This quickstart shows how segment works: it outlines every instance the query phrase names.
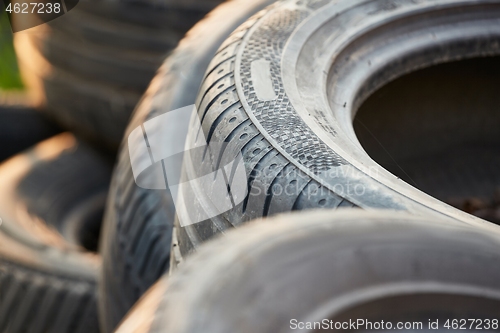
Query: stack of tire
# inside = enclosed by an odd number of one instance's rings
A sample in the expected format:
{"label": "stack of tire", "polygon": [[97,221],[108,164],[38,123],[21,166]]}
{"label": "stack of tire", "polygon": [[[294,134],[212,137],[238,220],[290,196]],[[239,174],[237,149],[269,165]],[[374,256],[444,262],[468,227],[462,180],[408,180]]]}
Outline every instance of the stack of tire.
{"label": "stack of tire", "polygon": [[[123,332],[214,333],[360,330],[480,329],[500,330],[500,227],[445,203],[449,195],[490,197],[500,182],[498,174],[479,162],[475,152],[481,151],[485,160],[499,161],[494,156],[500,146],[498,99],[500,40],[500,2],[485,0],[339,0],[232,0],[220,5],[192,28],[164,62],[139,103],[124,133],[126,96],[134,89],[125,83],[144,69],[131,59],[149,59],[138,45],[149,37],[133,33],[96,33],[84,23],[59,32],[57,20],[43,28],[43,33],[18,37],[18,48],[32,50],[48,70],[24,74],[44,109],[82,135],[112,147],[122,140],[107,199],[101,234],[95,231],[110,170],[105,158],[70,135],[63,134],[4,164],[3,188],[12,189],[0,204],[2,246],[0,288],[2,331],[82,331]],[[95,57],[97,46],[92,52],[78,51],[83,69],[46,50],[63,50],[69,35],[95,45],[129,43],[140,53]],[[142,15],[106,11],[118,3],[88,3],[68,13],[94,19],[105,14],[123,29]],[[178,183],[171,182],[168,158],[157,152],[179,152],[178,146],[186,147]],[[460,163],[439,163],[440,151],[459,147]],[[81,96],[88,104],[82,112],[66,112]],[[161,19],[139,23],[144,29],[176,22]],[[179,122],[153,122],[174,111],[180,111]],[[476,86],[455,84],[457,70]],[[414,180],[428,184],[428,194],[408,184]],[[108,75],[119,65],[134,75]],[[161,124],[159,139],[150,136],[152,124]],[[441,164],[441,174],[428,175],[429,165]],[[177,131],[191,115],[186,138]],[[480,98],[462,98],[475,88],[483,93]],[[155,2],[143,8],[157,8],[160,18],[167,14]],[[400,99],[383,90],[393,84]],[[99,237],[99,256],[90,254]],[[20,57],[25,69],[35,60]],[[74,75],[81,78],[77,86],[68,83]],[[449,63],[450,67],[435,71],[434,65]],[[118,105],[110,102],[108,96],[120,96]],[[433,99],[438,91],[451,98]],[[458,60],[465,61],[466,67],[453,67]],[[135,151],[135,138],[145,151]],[[389,163],[379,158],[379,154],[389,155]],[[228,209],[221,209],[223,200],[231,203]],[[112,126],[108,119],[124,119]],[[414,81],[407,73],[420,72]],[[353,119],[368,130],[361,132]],[[59,44],[47,42],[52,34]],[[418,82],[409,90],[406,81]],[[416,109],[422,119],[411,118]],[[220,173],[225,183],[217,183]]]}
{"label": "stack of tire", "polygon": [[37,144],[32,148],[9,159],[0,165],[0,181],[2,188],[0,199],[0,214],[2,221],[0,228],[1,245],[0,250],[0,332],[34,332],[38,330],[49,332],[98,332],[98,324],[96,304],[96,280],[101,260],[96,251],[99,232],[111,172],[112,160],[96,151],[69,133],[63,133]]}
{"label": "stack of tire", "polygon": [[[500,288],[497,269],[500,232],[497,226],[453,207],[413,187],[375,162],[361,146],[352,121],[362,102],[385,84],[410,72],[438,64],[479,57],[491,65],[500,53],[499,3],[487,1],[368,1],[284,0],[258,11],[266,2],[235,0],[216,9],[208,18],[199,23],[168,58],[144,97],[128,127],[113,178],[101,243],[104,262],[100,284],[101,317],[109,332],[126,309],[120,306],[154,284],[170,257],[171,274],[156,283],[120,326],[118,332],[283,332],[296,329],[311,332],[319,327],[306,327],[304,323],[357,320],[386,321],[421,320],[424,325],[438,320],[440,329],[446,329],[446,319],[455,319],[454,324],[473,319],[489,324],[488,329],[498,330]],[[209,148],[186,150],[181,173],[188,187],[175,198],[164,188],[169,176],[159,177],[158,190],[141,189],[133,163],[137,153],[130,141],[136,129],[148,137],[152,119],[194,103],[196,108],[186,140],[186,147],[196,146],[201,135],[194,123],[199,120]],[[390,132],[385,123],[379,126],[381,135],[400,134],[402,139],[392,136],[392,147],[409,156],[413,148],[425,156],[444,144],[483,143],[499,148],[499,118],[492,105],[498,105],[497,95],[488,87],[485,114],[490,118],[478,125],[464,114],[441,122],[439,116],[422,126],[423,134],[444,133],[426,146],[417,135],[414,117],[407,132]],[[226,185],[206,191],[207,176],[239,160],[244,164],[247,195],[226,211],[220,211],[220,201],[231,195],[235,172],[226,170]],[[476,165],[463,168],[468,176],[454,181],[490,198],[493,187],[500,185],[495,175],[486,186],[472,185],[476,179],[483,181]],[[496,64],[488,70],[469,71],[491,85],[498,81]],[[201,221],[182,221],[179,213],[219,212]],[[168,151],[172,141],[164,140],[147,146],[151,152]],[[329,209],[324,212],[295,213],[248,223],[277,214],[310,209]],[[233,31],[229,27],[246,15],[250,18]],[[466,135],[452,135],[451,130],[469,127]],[[168,165],[168,160],[151,158],[150,164]],[[410,137],[416,144],[409,149],[401,144]],[[222,149],[210,150],[210,142],[224,144]],[[438,188],[449,195],[454,187]],[[409,116],[402,109],[394,114]],[[423,92],[438,92],[435,86]],[[222,21],[227,12],[234,14]]]}
{"label": "stack of tire", "polygon": [[30,96],[2,98],[0,113],[2,163],[0,167],[1,190],[0,202],[0,332],[100,332],[97,305],[97,276],[102,262],[97,247],[115,153],[130,115],[163,60],[188,30],[220,1],[200,1],[123,2],[83,1],[65,15],[46,24],[16,33],[14,41],[22,75]]}
{"label": "stack of tire", "polygon": [[46,24],[16,33],[15,42],[22,76],[38,107],[55,121],[101,146],[114,150],[118,147],[132,111],[165,57],[177,44],[189,28],[199,20],[221,0],[185,1],[138,1],[134,2],[92,1],[79,1],[77,6],[64,15]]}

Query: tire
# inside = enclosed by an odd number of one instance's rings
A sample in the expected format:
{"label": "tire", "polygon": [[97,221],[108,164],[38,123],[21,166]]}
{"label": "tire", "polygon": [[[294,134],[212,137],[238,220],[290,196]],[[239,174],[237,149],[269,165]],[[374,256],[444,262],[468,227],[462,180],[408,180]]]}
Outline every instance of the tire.
{"label": "tire", "polygon": [[[421,322],[423,327],[438,319],[442,330],[446,321],[482,318],[497,318],[499,314],[500,290],[500,272],[495,268],[500,262],[500,235],[497,227],[483,229],[437,219],[423,218],[391,211],[365,211],[354,209],[334,212],[328,211],[296,213],[259,221],[230,232],[225,236],[205,244],[171,276],[162,278],[124,321],[117,332],[158,332],[187,333],[286,332],[300,328],[307,322],[338,322],[363,320],[373,322]],[[370,330],[362,326],[358,330]]]}
{"label": "tire", "polygon": [[95,79],[107,84],[139,91],[144,91],[158,68],[158,64],[161,63],[165,55],[163,52],[159,53],[145,52],[131,50],[126,53],[111,47],[96,45],[80,39],[76,40],[71,36],[67,34],[61,33],[56,30],[51,32],[34,34],[29,35],[34,46],[49,63],[56,67],[90,80]]}
{"label": "tire", "polygon": [[48,120],[33,108],[32,104],[24,94],[9,95],[0,96],[0,162],[40,142],[61,132],[57,125]]}
{"label": "tire", "polygon": [[[139,188],[134,181],[128,149],[125,144],[119,154],[117,166],[114,171],[108,204],[106,211],[100,252],[103,257],[103,267],[100,285],[100,316],[103,332],[111,332],[131,307],[150,286],[169,269],[172,228],[175,211],[170,193],[166,191],[153,191]],[[233,0],[221,5],[193,28],[165,62],[140,103],[129,126],[128,133],[147,119],[194,103],[204,73],[214,53],[225,38],[240,24],[253,14],[273,2],[269,0],[256,1],[244,0]]]}
{"label": "tire", "polygon": [[0,165],[0,185],[2,189],[0,200],[0,216],[2,220],[0,228],[0,332],[99,332],[96,298],[96,282],[100,258],[95,252],[111,169],[111,163],[67,133],[63,133],[39,144],[25,153],[19,154]]}
{"label": "tire", "polygon": [[[352,119],[362,101],[383,84],[408,72],[435,64],[472,57],[496,55],[500,52],[500,27],[495,23],[500,12],[499,3],[489,1],[471,1],[451,2],[446,0],[426,1],[395,0],[366,2],[356,1],[300,1],[288,0],[270,7],[235,33],[220,48],[208,69],[196,103],[199,120],[209,143],[223,143],[227,146],[222,150],[191,149],[185,156],[183,173],[189,188],[183,191],[178,206],[195,216],[218,209],[218,201],[229,194],[204,191],[204,176],[214,171],[218,165],[227,165],[241,156],[246,172],[248,195],[231,209],[196,224],[176,222],[174,235],[178,249],[175,263],[201,243],[215,234],[253,219],[282,212],[315,208],[332,208],[351,207],[402,210],[418,215],[455,220],[474,225],[482,225],[485,221],[460,211],[418,190],[380,166],[363,150],[353,129]],[[483,118],[483,123],[492,124],[490,134],[497,149],[500,141],[497,129],[500,122],[498,112],[490,112],[491,118]],[[193,147],[199,133],[194,129],[188,134],[187,145]],[[426,147],[419,135],[413,147],[399,147],[407,152],[416,147]],[[462,129],[471,122],[463,117],[457,128]],[[443,127],[437,127],[443,136],[454,137]],[[395,132],[391,132],[389,143],[397,143]],[[410,128],[415,128],[416,119],[411,117]],[[229,178],[228,185],[237,180]],[[436,129],[431,122],[427,127]],[[478,125],[477,132],[483,133]]]}
{"label": "tire", "polygon": [[163,0],[159,1],[151,0],[124,0],[126,1],[108,2],[100,3],[97,7],[95,1],[86,1],[80,2],[81,9],[87,12],[104,18],[114,23],[121,22],[141,27],[174,31],[184,33],[205,16],[208,12],[225,0],[191,0],[187,1],[171,0]]}
{"label": "tire", "polygon": [[110,182],[113,160],[78,140],[72,139],[70,135],[66,133],[50,141],[56,143],[73,140],[72,146],[60,150],[57,157],[48,161],[37,161],[31,164],[28,172],[19,179],[19,174],[14,177],[6,177],[4,184],[9,190],[5,192],[9,197],[18,198],[16,204],[25,207],[28,213],[45,222],[49,227],[54,229],[69,243],[92,252],[97,252],[97,248],[106,199]]}
{"label": "tire", "polygon": [[[132,111],[167,54],[175,47],[186,31],[207,13],[217,3],[223,0],[195,1],[180,5],[181,1],[173,1],[155,6],[136,3],[111,3],[91,1],[84,1],[65,15],[47,24],[17,33],[14,41],[20,64],[21,74],[35,101],[36,106],[64,127],[95,143],[112,151],[117,149]],[[61,72],[67,74],[67,82],[54,83],[54,76],[60,77]],[[81,81],[85,81],[88,87],[82,87]],[[31,46],[27,47],[28,39]],[[38,54],[33,57],[33,52]]]}
{"label": "tire", "polygon": [[34,45],[28,34],[17,34],[15,41],[16,47],[25,50],[18,54],[20,67],[30,74],[25,77],[25,83],[30,87],[33,98],[43,113],[58,123],[64,128],[72,129],[97,147],[113,150],[121,139],[123,135],[123,130],[128,122],[130,112],[140,100],[140,92],[99,82],[76,75],[70,72],[53,66],[48,62]]}
{"label": "tire", "polygon": [[[140,50],[149,50],[162,53],[175,47],[175,46],[184,33],[175,31],[150,28],[118,20],[111,20],[105,15],[98,15],[104,10],[100,6],[95,8],[96,14],[86,9],[79,10],[75,7],[75,13],[70,13],[51,22],[48,31],[56,31],[67,34],[78,40],[86,41],[97,46],[106,46],[119,49]],[[115,13],[118,9],[116,6],[109,9],[106,13]],[[47,31],[44,26],[43,32]],[[89,20],[93,24],[88,24]]]}

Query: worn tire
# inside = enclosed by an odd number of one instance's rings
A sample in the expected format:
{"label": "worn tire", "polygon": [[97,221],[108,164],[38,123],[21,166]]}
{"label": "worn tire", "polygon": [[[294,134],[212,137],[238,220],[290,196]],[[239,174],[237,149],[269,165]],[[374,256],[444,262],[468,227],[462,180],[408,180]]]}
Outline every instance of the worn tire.
{"label": "worn tire", "polygon": [[0,332],[99,332],[96,300],[97,296],[97,278],[100,256],[90,250],[95,250],[111,172],[111,162],[66,132],[41,143],[24,153],[17,155],[0,165],[0,185],[2,192],[0,199],[0,239]]}
{"label": "worn tire", "polygon": [[[118,147],[130,116],[140,97],[168,53],[175,47],[186,31],[207,13],[210,9],[223,0],[200,1],[162,1],[155,5],[151,4],[122,2],[88,1],[83,0],[73,9],[63,16],[46,24],[17,33],[14,40],[20,64],[21,74],[32,95],[37,107],[59,123],[64,127],[101,146],[115,151]],[[64,81],[56,80],[61,78],[61,71],[67,77]]]}
{"label": "worn tire", "polygon": [[[424,330],[430,321],[439,320],[441,330],[446,320],[495,319],[500,315],[500,272],[496,268],[500,261],[500,235],[498,227],[483,229],[437,219],[419,217],[392,211],[365,211],[353,209],[334,212],[328,210],[284,215],[255,222],[203,245],[170,276],[163,278],[137,306],[119,328],[117,333],[148,332],[192,333],[285,332],[300,328],[306,331],[317,331],[307,327],[297,327],[299,322],[320,322],[324,319],[338,322],[363,320],[373,322],[391,322],[393,330],[398,322],[421,322]],[[370,331],[361,326],[358,331]],[[339,331],[332,328],[328,332]]]}
{"label": "worn tire", "polygon": [[77,40],[73,36],[54,30],[34,33],[28,35],[37,51],[54,67],[67,71],[85,79],[94,80],[114,86],[132,89],[139,91],[144,91],[161,63],[165,56],[165,52],[150,52],[129,50],[128,52],[115,48],[87,42],[82,38]]}
{"label": "worn tire", "polygon": [[[97,252],[97,248],[102,220],[112,171],[113,159],[95,150],[79,140],[75,140],[70,134],[66,133],[47,141],[46,145],[53,144],[58,150],[58,156],[49,160],[36,160],[29,166],[29,170],[21,175],[21,168],[19,168],[17,176],[11,173],[9,178],[6,171],[1,174],[6,176],[3,183],[5,190],[4,195],[9,198],[16,198],[15,206],[25,207],[29,215],[33,216],[42,221],[50,228],[58,232],[68,243],[92,252]],[[70,146],[63,149],[63,144],[73,141]],[[12,169],[14,163],[10,162]],[[29,155],[30,151],[24,154]]]}
{"label": "worn tire", "polygon": [[9,94],[0,96],[0,162],[40,142],[61,132],[60,128],[55,124],[36,111],[32,104],[24,94]]}
{"label": "worn tire", "polygon": [[[156,52],[164,52],[173,48],[182,36],[184,32],[173,30],[157,29],[130,23],[126,21],[109,19],[106,14],[113,14],[121,8],[113,5],[107,11],[101,7],[107,5],[101,2],[101,6],[93,7],[90,1],[88,4],[93,8],[95,12],[91,11],[89,7],[80,8],[81,3],[74,9],[75,13],[71,12],[53,21],[47,26],[39,29],[44,32],[48,30],[64,33],[78,40],[86,41],[97,46],[107,46],[113,48],[129,50],[148,50]],[[92,21],[92,25],[87,23]]]}
{"label": "worn tire", "polygon": [[[101,275],[100,312],[104,332],[111,332],[127,312],[145,291],[164,273],[169,269],[170,252],[172,229],[175,211],[170,193],[166,191],[153,191],[140,188],[134,182],[128,148],[125,143],[120,152],[117,166],[114,172],[111,190],[105,217],[101,249],[104,262]],[[205,71],[214,53],[229,33],[250,16],[274,1],[270,0],[234,0],[223,4],[217,8],[193,28],[165,62],[140,103],[130,124],[128,133],[147,119],[194,103]]]}
{"label": "worn tire", "polygon": [[140,99],[140,92],[118,86],[104,83],[83,77],[66,70],[53,66],[40,52],[35,46],[32,38],[26,33],[16,34],[15,42],[16,48],[24,50],[18,56],[20,66],[27,74],[24,78],[25,83],[30,87],[30,92],[38,107],[46,115],[67,129],[71,129],[99,147],[103,148],[114,149],[123,136],[123,130],[128,122],[130,113]]}
{"label": "worn tire", "polygon": [[[205,211],[217,211],[219,201],[230,193],[223,187],[224,193],[205,191],[204,176],[242,157],[246,173],[248,194],[243,200],[233,203],[233,208],[199,223],[181,225],[177,218],[174,232],[177,261],[201,243],[215,234],[253,219],[282,212],[315,208],[359,207],[368,209],[382,208],[408,211],[415,214],[456,220],[480,226],[484,221],[450,206],[414,188],[373,161],[360,145],[353,129],[352,119],[362,101],[378,88],[394,78],[423,67],[465,58],[500,54],[500,27],[497,23],[500,5],[493,1],[402,0],[372,1],[287,0],[270,7],[238,29],[219,49],[208,69],[196,103],[199,121],[209,144],[226,144],[224,150],[191,149],[185,155],[183,172],[189,188],[180,196],[178,206],[193,216],[202,216]],[[488,133],[495,138],[498,150],[500,117],[497,111],[482,124],[488,122]],[[200,134],[193,129],[188,136],[187,146],[193,147]],[[469,124],[469,117],[461,117],[461,126]],[[228,176],[228,187],[239,180]]]}
{"label": "worn tire", "polygon": [[184,33],[205,16],[208,12],[225,0],[128,0],[121,0],[119,1],[80,1],[79,5],[79,9],[102,17],[111,22],[122,22],[140,27],[167,30]]}

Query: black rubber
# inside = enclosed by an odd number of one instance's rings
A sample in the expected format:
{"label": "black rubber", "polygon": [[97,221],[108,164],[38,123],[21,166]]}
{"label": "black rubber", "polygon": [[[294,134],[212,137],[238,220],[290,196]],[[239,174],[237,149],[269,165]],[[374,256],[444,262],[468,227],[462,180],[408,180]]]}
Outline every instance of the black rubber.
{"label": "black rubber", "polygon": [[40,142],[61,132],[59,127],[34,109],[31,102],[29,102],[24,94],[16,94],[0,95],[0,162]]}
{"label": "black rubber", "polygon": [[[182,261],[182,257],[215,234],[253,219],[278,213],[304,209],[353,207],[404,210],[417,214],[457,220],[474,225],[483,225],[484,221],[462,212],[414,188],[378,165],[363,150],[353,130],[352,120],[362,102],[379,87],[403,74],[436,64],[467,58],[497,55],[500,51],[500,28],[495,22],[500,11],[499,2],[483,1],[464,2],[392,0],[377,2],[350,1],[288,0],[269,7],[234,32],[220,48],[209,66],[196,103],[199,121],[209,144],[224,144],[224,150],[192,149],[185,155],[183,173],[190,190],[183,191],[178,203],[188,211],[217,211],[219,200],[232,191],[233,176],[227,175],[228,193],[207,193],[203,177],[241,157],[246,170],[247,196],[239,202],[233,203],[233,208],[209,219],[184,226],[176,219],[174,235],[175,263]],[[488,123],[488,132],[498,146],[500,117],[496,111],[494,117],[484,118],[482,124]],[[399,147],[407,153],[416,147],[427,147],[425,137],[414,135],[418,145]],[[199,134],[194,128],[188,135],[188,143],[195,141]],[[443,137],[452,138],[445,125],[440,130]],[[448,117],[445,124],[456,124],[458,118]],[[488,110],[498,110],[498,103],[487,106]],[[483,104],[465,110],[470,114]],[[399,141],[392,135],[388,141],[395,144]],[[415,117],[412,122],[414,128],[419,119]],[[433,128],[437,122],[431,122],[426,126]],[[469,123],[463,120],[457,128]],[[434,141],[443,143],[442,137]]]}
{"label": "black rubber", "polygon": [[97,274],[101,259],[95,252],[111,171],[112,162],[90,148],[70,134],[64,133],[40,143],[33,148],[12,158],[0,165],[0,184],[2,191],[0,198],[0,332],[51,332],[56,333],[99,332],[97,309]]}
{"label": "black rubber", "polygon": [[205,16],[211,10],[224,0],[158,0],[122,0],[114,2],[99,2],[97,7],[95,1],[80,1],[79,6],[82,10],[104,17],[107,21],[116,22],[124,22],[141,27],[147,28],[171,30],[184,33]]}
{"label": "black rubber", "polygon": [[73,146],[61,152],[58,157],[47,161],[37,161],[15,186],[8,186],[15,189],[15,193],[5,193],[20,200],[16,203],[25,207],[28,213],[45,222],[50,228],[54,228],[64,237],[66,241],[93,252],[97,252],[97,248],[106,199],[109,187],[113,162],[112,158],[96,151],[81,141],[77,141]]}
{"label": "black rubber", "polygon": [[186,31],[222,0],[205,1],[201,0],[184,3],[184,1],[161,1],[156,5],[140,1],[133,3],[123,2],[87,1],[83,0],[73,9],[63,16],[46,24],[16,34],[15,43],[23,79],[34,97],[35,105],[64,127],[93,142],[97,145],[113,150],[117,150],[130,116],[140,97],[153,77],[167,54],[175,47]]}
{"label": "black rubber", "polygon": [[[170,252],[172,229],[175,211],[170,193],[166,191],[147,190],[140,188],[135,184],[132,172],[128,148],[125,143],[120,152],[117,166],[114,172],[108,205],[105,216],[101,252],[104,262],[100,286],[100,317],[104,332],[111,332],[127,312],[145,291],[164,273],[169,269]],[[207,15],[207,17],[190,30],[185,38],[166,61],[153,81],[139,105],[129,126],[128,133],[146,120],[169,111],[193,104],[208,64],[222,41],[240,24],[253,14],[273,1],[269,0],[234,0],[223,4]]]}
{"label": "black rubber", "polygon": [[140,91],[144,91],[165,56],[164,52],[157,53],[131,50],[127,52],[107,45],[102,46],[87,42],[83,39],[76,39],[72,36],[54,29],[49,33],[39,33],[29,34],[34,45],[48,62],[56,67],[87,79],[95,79],[108,84]]}
{"label": "black rubber", "polygon": [[[107,11],[102,7],[107,5],[101,2],[99,6],[95,7],[89,1],[89,5],[82,8],[75,8],[76,13],[69,13],[58,19],[50,22],[50,26],[43,30],[43,33],[50,33],[55,31],[64,32],[76,40],[85,41],[97,46],[104,46],[121,49],[130,50],[150,50],[156,52],[161,52],[172,49],[178,42],[184,32],[173,30],[157,29],[130,23],[130,22],[119,20],[110,20],[106,14],[114,14],[120,7],[111,5]],[[86,24],[90,20],[94,24]],[[147,10],[151,13],[151,9]]]}
{"label": "black rubber", "polygon": [[123,135],[123,131],[129,119],[130,113],[140,99],[141,93],[137,90],[104,83],[97,80],[88,78],[54,66],[48,62],[35,45],[32,37],[28,34],[16,34],[15,42],[18,47],[25,51],[17,54],[22,69],[29,73],[25,76],[25,81],[38,106],[44,114],[54,120],[64,128],[69,129],[79,134],[88,141],[93,142],[95,146],[112,150],[116,148]]}
{"label": "black rubber", "polygon": [[357,113],[353,125],[360,143],[369,155],[382,166],[408,183],[442,201],[494,223],[500,224],[500,210],[496,209],[500,202],[500,175],[497,171],[500,167],[500,133],[497,128],[500,123],[500,116],[497,111],[500,104],[500,97],[494,87],[500,86],[500,56],[469,59],[436,65],[407,74],[389,83],[377,91],[364,102]]}
{"label": "black rubber", "polygon": [[[309,332],[324,331],[316,328],[305,327],[307,322],[334,323],[330,330],[322,327],[327,332],[340,331],[334,324],[358,320],[391,323],[394,330],[398,322],[421,322],[421,329],[429,328],[427,323],[439,320],[439,332],[448,332],[444,327],[446,321],[474,319],[489,319],[490,325],[500,314],[500,271],[496,268],[500,261],[500,235],[498,227],[481,229],[442,220],[415,216],[392,211],[365,211],[353,209],[340,211],[321,211],[289,214],[258,221],[228,233],[203,245],[172,274],[161,279],[124,321],[118,332],[221,333],[255,332],[266,333],[290,332],[299,328]],[[365,332],[374,331],[365,326],[343,326],[347,330]],[[499,331],[498,320],[491,329]]]}

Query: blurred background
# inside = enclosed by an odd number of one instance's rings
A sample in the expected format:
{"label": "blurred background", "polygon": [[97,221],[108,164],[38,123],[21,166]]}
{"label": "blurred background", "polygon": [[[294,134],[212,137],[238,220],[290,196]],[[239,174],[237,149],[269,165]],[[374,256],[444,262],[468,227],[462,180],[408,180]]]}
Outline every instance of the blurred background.
{"label": "blurred background", "polygon": [[3,9],[0,18],[0,64],[1,62],[0,71],[0,87],[2,96],[8,92],[23,92],[23,85],[20,76],[16,58],[13,46],[13,35],[8,18],[7,14]]}

